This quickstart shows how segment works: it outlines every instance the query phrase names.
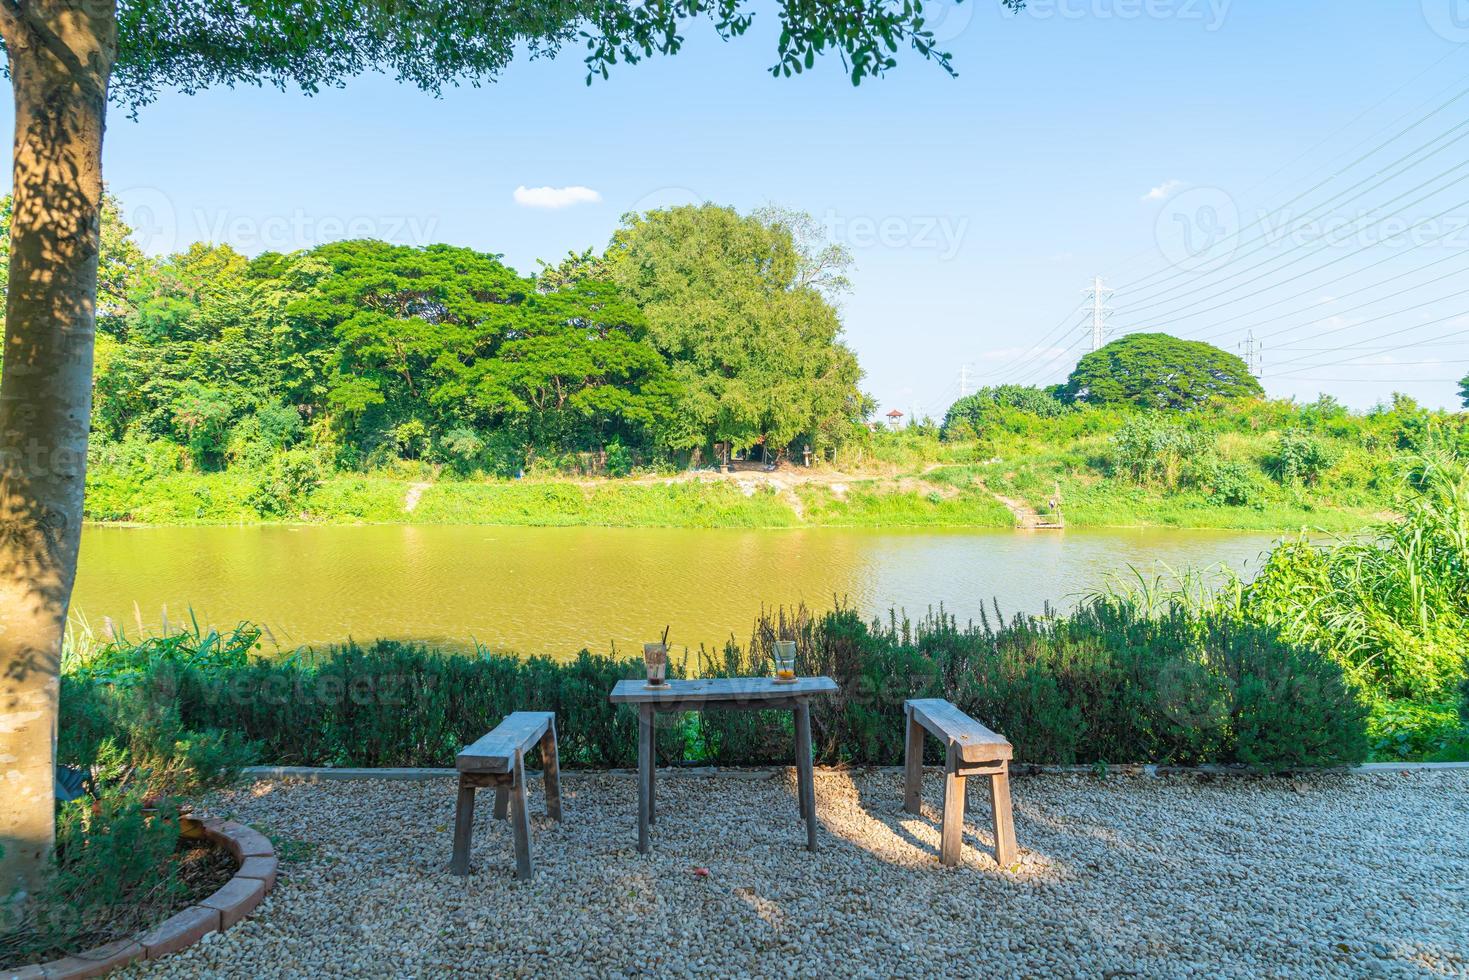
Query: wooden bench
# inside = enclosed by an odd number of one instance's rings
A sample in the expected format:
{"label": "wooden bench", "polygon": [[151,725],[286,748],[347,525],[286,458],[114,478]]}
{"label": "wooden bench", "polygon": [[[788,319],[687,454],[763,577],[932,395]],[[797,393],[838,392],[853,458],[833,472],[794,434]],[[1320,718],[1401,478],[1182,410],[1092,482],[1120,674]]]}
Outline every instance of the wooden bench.
{"label": "wooden bench", "polygon": [[492,731],[458,753],[455,764],[460,774],[450,872],[459,876],[468,875],[473,823],[475,790],[480,787],[494,786],[496,791],[494,817],[498,819],[509,817],[517,866],[516,877],[525,880],[533,877],[534,869],[529,840],[529,820],[526,799],[524,755],[534,745],[539,744],[542,763],[547,814],[555,820],[562,820],[559,784],[559,764],[554,712],[517,711],[509,715]]}
{"label": "wooden bench", "polygon": [[1015,863],[1017,855],[1007,769],[1014,752],[1009,742],[943,699],[909,699],[904,704],[906,723],[904,809],[913,814],[920,813],[923,746],[925,730],[936,737],[946,746],[945,785],[940,852],[940,864],[952,866],[960,862],[967,776],[989,776],[996,848],[995,855],[1000,868],[1005,868]]}

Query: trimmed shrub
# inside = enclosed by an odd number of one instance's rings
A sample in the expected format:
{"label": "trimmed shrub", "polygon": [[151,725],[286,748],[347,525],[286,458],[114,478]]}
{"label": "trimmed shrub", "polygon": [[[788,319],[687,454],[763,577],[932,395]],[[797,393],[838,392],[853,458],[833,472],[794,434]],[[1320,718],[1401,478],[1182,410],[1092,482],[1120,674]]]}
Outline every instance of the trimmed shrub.
{"label": "trimmed shrub", "polygon": [[[1366,757],[1365,717],[1336,664],[1311,648],[1290,645],[1272,628],[1176,608],[1152,615],[1126,598],[1097,598],[1069,616],[1017,617],[1009,622],[960,625],[941,612],[921,619],[866,622],[848,608],[821,615],[762,615],[750,642],[698,653],[691,662],[701,676],[766,675],[774,638],[795,639],[800,672],[833,676],[840,691],[812,703],[814,749],[823,762],[890,765],[903,756],[902,702],[910,697],[946,697],[1012,740],[1019,760],[1040,763],[1137,762],[1239,762],[1263,769],[1347,764]],[[166,743],[168,729],[193,733],[170,744],[186,771],[226,770],[249,749],[275,764],[441,767],[512,710],[555,710],[565,766],[635,766],[637,714],[607,701],[616,680],[642,675],[641,661],[580,654],[569,663],[479,651],[467,657],[400,642],[380,641],[269,661],[151,654],[129,675],[116,645],[103,657],[109,671],[68,677],[63,699],[63,761],[95,764],[107,756],[101,748],[142,727],[155,734],[126,736],[129,747]],[[698,716],[659,716],[658,754],[663,763],[771,764],[790,761],[790,713],[713,711]],[[116,709],[123,696],[132,698],[132,712]]]}

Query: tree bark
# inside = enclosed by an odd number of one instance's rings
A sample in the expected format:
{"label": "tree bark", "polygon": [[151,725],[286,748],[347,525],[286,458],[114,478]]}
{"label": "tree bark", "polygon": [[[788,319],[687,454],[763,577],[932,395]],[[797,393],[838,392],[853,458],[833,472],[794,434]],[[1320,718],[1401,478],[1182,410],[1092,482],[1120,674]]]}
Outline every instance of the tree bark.
{"label": "tree bark", "polygon": [[61,648],[79,548],[89,421],[102,186],[101,157],[107,90],[116,49],[116,10],[111,0],[0,0],[0,31],[5,41],[15,105],[12,219],[0,403],[0,848],[0,899],[33,891],[43,878],[54,837],[54,762]]}

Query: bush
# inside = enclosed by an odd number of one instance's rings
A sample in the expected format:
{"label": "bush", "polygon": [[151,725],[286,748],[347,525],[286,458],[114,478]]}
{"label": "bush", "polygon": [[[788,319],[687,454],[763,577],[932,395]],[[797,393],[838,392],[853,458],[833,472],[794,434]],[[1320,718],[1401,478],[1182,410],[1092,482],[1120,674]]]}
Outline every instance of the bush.
{"label": "bush", "polygon": [[478,464],[485,445],[483,438],[471,428],[461,426],[450,429],[441,439],[441,447],[443,454],[458,473],[465,474],[471,472]]}
{"label": "bush", "polygon": [[1251,467],[1237,462],[1219,459],[1211,454],[1198,461],[1196,482],[1211,491],[1221,503],[1232,506],[1254,506],[1262,502],[1262,493]]}
{"label": "bush", "polygon": [[184,890],[176,854],[179,837],[176,807],[146,799],[135,791],[113,791],[63,804],[59,809],[51,874],[42,888],[25,903],[0,903],[0,916],[12,916],[0,925],[0,964],[21,964],[77,951],[117,935],[152,927],[160,913],[167,914]]}
{"label": "bush", "polygon": [[306,448],[288,450],[275,458],[266,472],[247,499],[248,504],[264,517],[282,517],[293,516],[301,511],[309,494],[321,485],[324,477],[324,470],[314,453]]}
{"label": "bush", "polygon": [[[1364,718],[1335,663],[1305,647],[1291,646],[1269,627],[1173,608],[1149,615],[1138,602],[1096,599],[1069,616],[1019,617],[1007,623],[962,626],[940,612],[918,621],[865,622],[851,610],[761,618],[750,642],[697,653],[693,662],[704,676],[766,674],[775,637],[796,639],[799,670],[836,678],[840,692],[812,703],[815,752],[825,762],[895,765],[903,755],[902,702],[909,697],[946,697],[1011,739],[1022,761],[1048,763],[1130,762],[1239,762],[1263,769],[1346,764],[1365,757]],[[269,661],[239,662],[240,642],[217,643],[211,656],[147,653],[127,668],[122,652],[109,657],[110,671],[68,676],[63,699],[64,756],[105,763],[108,743],[142,756],[168,740],[151,733],[172,730],[202,733],[172,743],[182,774],[225,770],[246,746],[274,764],[442,767],[504,715],[519,709],[555,711],[566,766],[634,766],[637,713],[606,701],[617,679],[641,675],[641,660],[580,655],[565,663],[478,651],[472,656],[446,655],[418,645],[380,641]],[[658,754],[663,761],[740,765],[788,762],[790,750],[789,712],[718,712],[660,719]],[[129,692],[135,711],[110,710],[117,692]]]}
{"label": "bush", "polygon": [[1191,461],[1213,451],[1209,440],[1180,425],[1166,421],[1156,413],[1130,417],[1111,439],[1113,472],[1127,477],[1140,484],[1159,485],[1168,490],[1178,489],[1185,484],[1184,475],[1189,469]]}
{"label": "bush", "polygon": [[1274,631],[1228,620],[1210,625],[1233,692],[1229,720],[1234,739],[1235,759],[1255,769],[1275,770],[1338,765],[1362,761],[1367,756],[1366,708],[1350,691],[1340,666],[1310,649],[1281,642]]}
{"label": "bush", "polygon": [[1464,737],[1464,721],[1456,712],[1453,704],[1436,704],[1405,701],[1383,701],[1373,704],[1367,732],[1373,758],[1387,761],[1413,761],[1433,759]]}
{"label": "bush", "polygon": [[623,477],[630,474],[634,465],[633,455],[627,446],[622,443],[620,439],[614,438],[605,446],[605,464],[607,475],[613,477]]}
{"label": "bush", "polygon": [[1320,478],[1335,462],[1335,455],[1321,442],[1300,429],[1290,429],[1278,435],[1273,453],[1265,461],[1267,471],[1281,484],[1313,486],[1318,483]]}

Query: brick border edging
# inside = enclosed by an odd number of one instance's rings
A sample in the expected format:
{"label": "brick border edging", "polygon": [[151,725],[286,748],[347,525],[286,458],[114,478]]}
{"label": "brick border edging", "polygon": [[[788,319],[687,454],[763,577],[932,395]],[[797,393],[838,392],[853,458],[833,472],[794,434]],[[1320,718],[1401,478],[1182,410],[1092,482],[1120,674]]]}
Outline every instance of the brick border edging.
{"label": "brick border edging", "polygon": [[[348,780],[392,780],[415,781],[457,777],[457,770],[448,768],[413,768],[393,767],[371,768],[286,766],[253,766],[242,769],[241,776],[250,779],[298,779],[305,782]],[[1158,764],[1110,764],[1103,770],[1107,776],[1138,776],[1155,777],[1171,775],[1233,776],[1265,777],[1273,774],[1236,766],[1219,765],[1177,766]],[[1290,770],[1286,774],[1332,773],[1345,775],[1469,770],[1469,762],[1422,762],[1418,763],[1366,763],[1349,767]],[[762,778],[789,766],[738,767],[689,766],[659,768],[659,775],[744,779]],[[1011,765],[1011,773],[1021,775],[1076,774],[1095,775],[1099,768],[1088,765],[1046,765],[1017,762]],[[583,774],[635,777],[636,769],[561,769],[563,779]],[[868,771],[902,773],[902,766],[863,766],[841,767],[817,766],[816,771]]]}
{"label": "brick border edging", "polygon": [[274,886],[279,865],[269,838],[249,827],[219,818],[180,817],[180,837],[186,839],[206,839],[228,851],[238,864],[233,877],[211,895],[142,933],[42,964],[26,965],[9,974],[9,980],[45,980],[96,977],[140,959],[156,959],[197,943],[207,935],[228,929],[250,913]]}

